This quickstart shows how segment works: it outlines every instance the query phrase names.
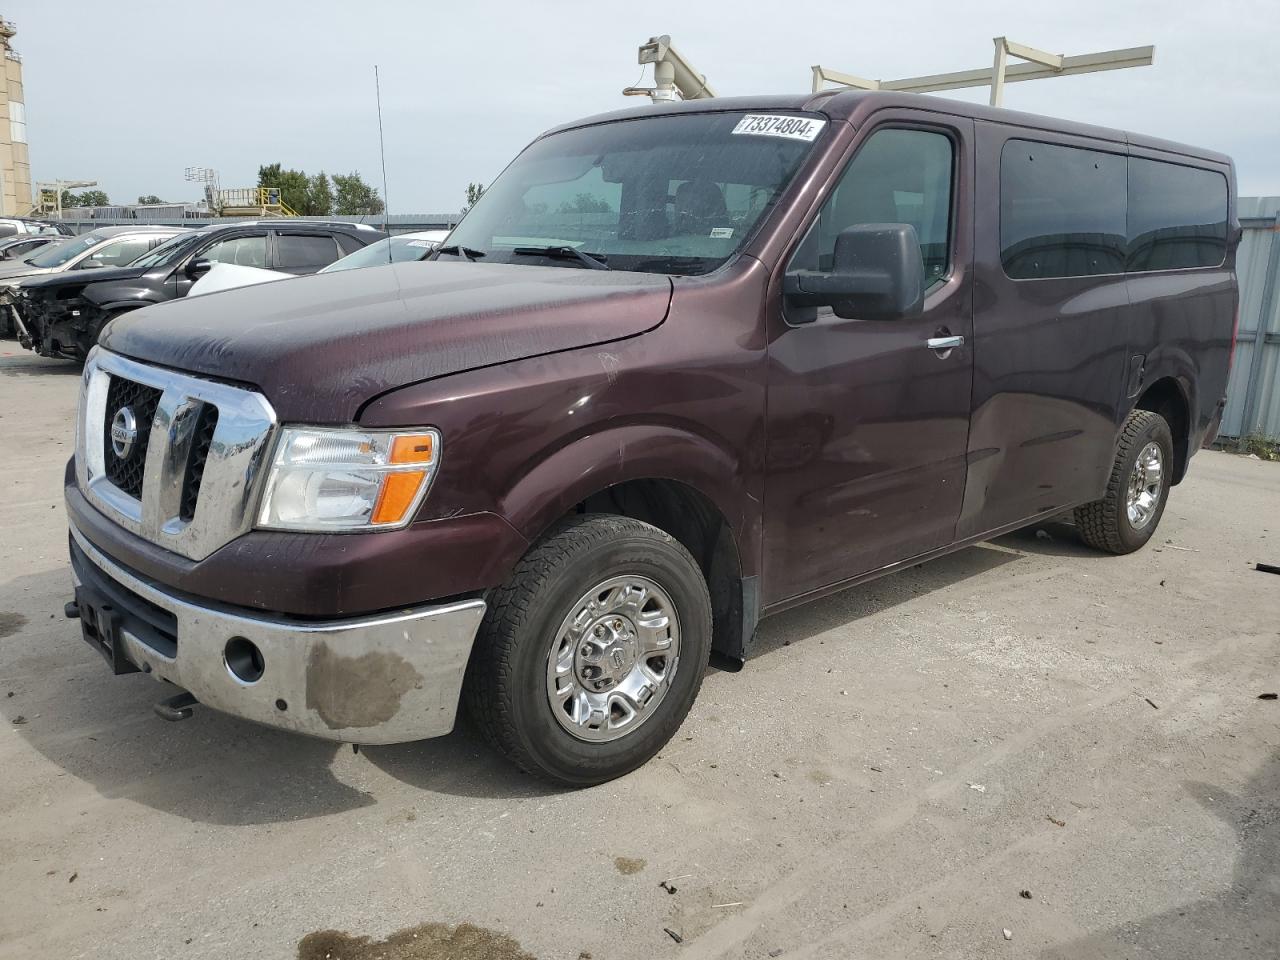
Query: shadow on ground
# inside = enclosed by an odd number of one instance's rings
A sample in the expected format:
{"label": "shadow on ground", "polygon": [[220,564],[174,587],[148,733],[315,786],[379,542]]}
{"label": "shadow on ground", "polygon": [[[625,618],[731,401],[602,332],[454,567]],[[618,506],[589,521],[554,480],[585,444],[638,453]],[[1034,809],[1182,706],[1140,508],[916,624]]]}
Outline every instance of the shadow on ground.
{"label": "shadow on ground", "polygon": [[[80,640],[76,626],[48,612],[60,609],[65,596],[45,577],[30,576],[10,581],[3,590],[8,597],[22,597],[27,609],[10,611],[30,621],[0,643],[1,675],[13,677],[14,698],[0,698],[0,707],[10,722],[19,714],[29,719],[15,729],[41,754],[106,797],[125,798],[193,821],[233,825],[269,823],[326,816],[374,804],[376,798],[339,780],[331,768],[337,752],[351,748],[263,727],[203,708],[181,724],[166,723],[153,716],[152,705],[177,690],[140,675],[113,678],[100,658]],[[752,657],[768,656],[786,644],[802,645],[805,639],[1018,561],[1020,553],[1053,541],[1038,540],[1033,532],[1002,538],[1003,549],[979,545],[789,611],[761,623]],[[452,796],[509,798],[543,796],[557,791],[519,772],[487,747],[464,721],[450,736],[416,743],[363,748],[360,756],[392,777],[416,789]]]}
{"label": "shadow on ground", "polygon": [[1191,902],[1174,909],[1117,924],[1109,930],[1053,948],[1041,954],[1048,960],[1129,960],[1187,958],[1276,958],[1280,951],[1280,754],[1273,754],[1237,794],[1215,785],[1191,781],[1182,784],[1188,796],[1236,830],[1240,851],[1229,887],[1211,898]]}

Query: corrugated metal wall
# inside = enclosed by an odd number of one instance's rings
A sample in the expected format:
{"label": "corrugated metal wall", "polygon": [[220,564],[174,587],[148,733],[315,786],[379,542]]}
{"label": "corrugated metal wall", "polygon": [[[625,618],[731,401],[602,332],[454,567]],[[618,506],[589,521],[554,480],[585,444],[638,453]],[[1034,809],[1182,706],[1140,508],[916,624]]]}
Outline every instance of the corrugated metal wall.
{"label": "corrugated metal wall", "polygon": [[1237,257],[1237,270],[1241,294],[1241,311],[1236,351],[1228,389],[1228,399],[1220,432],[1221,436],[1235,438],[1257,434],[1280,440],[1280,197],[1261,198],[1240,198],[1238,205],[1239,217],[1244,231]]}

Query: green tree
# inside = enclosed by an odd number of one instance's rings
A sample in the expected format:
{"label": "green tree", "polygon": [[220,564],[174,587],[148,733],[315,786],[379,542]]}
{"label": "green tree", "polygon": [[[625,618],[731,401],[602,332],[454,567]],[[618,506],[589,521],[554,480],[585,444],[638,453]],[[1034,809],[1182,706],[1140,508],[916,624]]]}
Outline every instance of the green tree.
{"label": "green tree", "polygon": [[282,201],[300,215],[308,215],[310,180],[304,171],[283,168],[279,162],[267,165],[260,166],[258,174],[258,187],[279,187]]}
{"label": "green tree", "polygon": [[106,193],[101,190],[88,190],[78,194],[68,191],[64,191],[62,197],[62,207],[80,207],[107,206],[110,202]]}
{"label": "green tree", "polygon": [[382,213],[384,209],[384,202],[378,195],[377,190],[364,182],[357,171],[345,176],[336,174],[331,177],[335,192],[336,208],[335,212],[339,215],[370,215]]}
{"label": "green tree", "polygon": [[584,192],[577,194],[572,202],[568,201],[562,202],[558,209],[558,213],[608,213],[613,209],[605,199],[596,197],[589,193]]}
{"label": "green tree", "polygon": [[309,179],[306,215],[319,216],[327,216],[333,214],[334,196],[329,177],[322,171]]}
{"label": "green tree", "polygon": [[484,193],[486,188],[483,184],[477,183],[468,183],[466,190],[466,203],[462,209],[463,214],[467,213],[478,201]]}
{"label": "green tree", "polygon": [[151,194],[138,196],[137,203],[140,205],[152,205],[165,203],[157,195]]}

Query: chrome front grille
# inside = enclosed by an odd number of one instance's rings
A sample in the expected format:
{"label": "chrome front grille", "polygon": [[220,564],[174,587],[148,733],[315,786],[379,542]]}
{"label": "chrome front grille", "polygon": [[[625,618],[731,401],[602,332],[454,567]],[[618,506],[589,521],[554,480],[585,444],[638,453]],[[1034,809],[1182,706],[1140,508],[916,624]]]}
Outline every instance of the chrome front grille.
{"label": "chrome front grille", "polygon": [[128,410],[136,424],[149,425],[152,421],[161,396],[162,390],[119,377],[111,377],[107,393],[103,442],[108,447],[104,451],[104,461],[108,478],[118,488],[136,499],[141,499],[146,452],[149,442],[149,430],[133,428],[137,436],[121,456],[113,450],[111,433],[114,420],[121,410]]}
{"label": "chrome front grille", "polygon": [[82,381],[77,437],[76,468],[79,486],[89,501],[120,525],[154,543],[193,560],[202,559],[251,528],[277,418],[269,403],[257,392],[142,364],[97,348],[87,360]]}

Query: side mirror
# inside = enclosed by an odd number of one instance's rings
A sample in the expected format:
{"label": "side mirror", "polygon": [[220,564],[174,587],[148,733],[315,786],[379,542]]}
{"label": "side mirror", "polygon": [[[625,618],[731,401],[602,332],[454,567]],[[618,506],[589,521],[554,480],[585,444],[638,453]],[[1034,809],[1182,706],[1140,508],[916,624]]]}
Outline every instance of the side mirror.
{"label": "side mirror", "polygon": [[90,257],[83,260],[77,265],[76,269],[92,269],[101,268],[106,265],[99,260]]}
{"label": "side mirror", "polygon": [[185,274],[190,278],[195,279],[202,276],[210,271],[214,262],[204,258],[195,258],[188,263],[185,269]]}
{"label": "side mirror", "polygon": [[860,224],[846,228],[836,237],[832,272],[794,271],[784,277],[784,292],[789,300],[799,306],[830,306],[837,317],[845,319],[881,320],[908,319],[920,316],[923,307],[924,269],[915,227],[908,224]]}

